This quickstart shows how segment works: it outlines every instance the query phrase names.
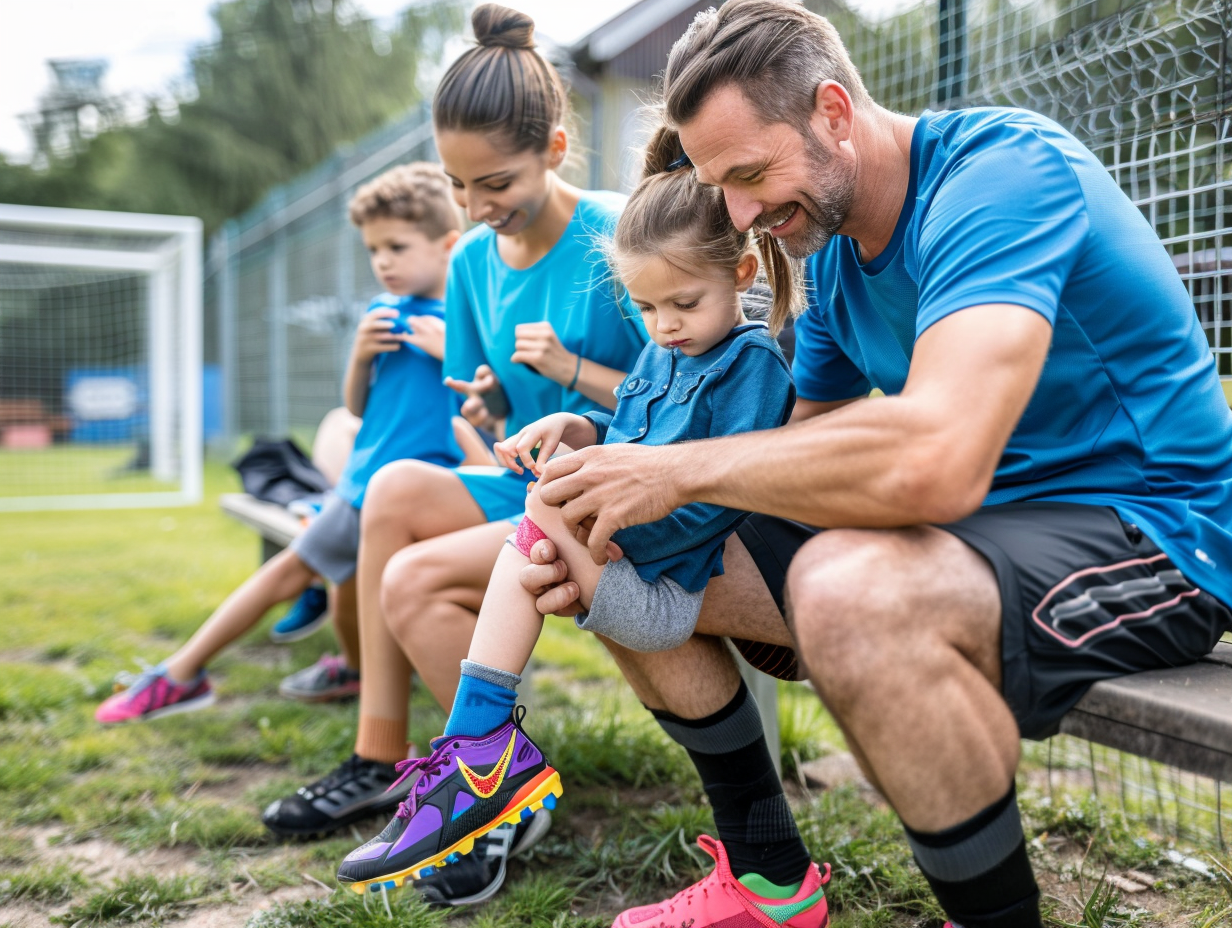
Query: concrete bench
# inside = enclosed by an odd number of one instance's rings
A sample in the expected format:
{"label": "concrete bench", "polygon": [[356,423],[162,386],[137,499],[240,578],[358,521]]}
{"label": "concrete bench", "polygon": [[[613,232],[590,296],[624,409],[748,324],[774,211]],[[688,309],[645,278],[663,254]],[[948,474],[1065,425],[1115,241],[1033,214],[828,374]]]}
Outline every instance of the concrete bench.
{"label": "concrete bench", "polygon": [[[1232,644],[1221,642],[1204,660],[1191,665],[1130,675],[1097,683],[1062,721],[1061,732],[1204,776],[1232,783]],[[222,495],[221,506],[226,513],[254,529],[261,538],[263,560],[285,547],[301,530],[301,520],[279,506],[237,493]],[[741,672],[758,700],[772,758],[779,758],[776,682],[742,662]]]}
{"label": "concrete bench", "polygon": [[300,532],[303,526],[300,518],[279,505],[259,500],[246,493],[230,493],[221,495],[220,506],[225,513],[251,528],[257,533],[261,541],[261,558],[264,562],[285,548]]}
{"label": "concrete bench", "polygon": [[1232,644],[1220,641],[1210,655],[1195,664],[1130,675],[1097,683],[1062,721],[1061,732],[1217,780],[1232,783]]}

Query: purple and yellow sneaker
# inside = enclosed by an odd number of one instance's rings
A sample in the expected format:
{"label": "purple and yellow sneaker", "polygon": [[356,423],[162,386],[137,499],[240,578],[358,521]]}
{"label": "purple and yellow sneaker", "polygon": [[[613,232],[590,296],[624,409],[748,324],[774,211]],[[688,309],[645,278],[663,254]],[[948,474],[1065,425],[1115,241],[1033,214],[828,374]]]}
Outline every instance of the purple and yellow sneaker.
{"label": "purple and yellow sneaker", "polygon": [[407,881],[429,876],[439,868],[456,862],[472,850],[476,840],[501,825],[531,818],[540,808],[553,809],[563,790],[557,771],[547,764],[542,754],[520,727],[526,709],[519,706],[506,724],[482,737],[436,738],[430,757],[400,762],[397,767],[403,778],[417,774],[419,778],[391,821],[379,835],[349,854],[338,868],[338,880],[358,893],[392,890]]}
{"label": "purple and yellow sneaker", "polygon": [[177,684],[169,678],[162,665],[149,669],[133,678],[125,688],[119,690],[101,704],[95,711],[96,721],[105,724],[114,724],[141,719],[146,720],[208,707],[214,703],[214,693],[204,670],[200,671],[194,679],[184,684]]}

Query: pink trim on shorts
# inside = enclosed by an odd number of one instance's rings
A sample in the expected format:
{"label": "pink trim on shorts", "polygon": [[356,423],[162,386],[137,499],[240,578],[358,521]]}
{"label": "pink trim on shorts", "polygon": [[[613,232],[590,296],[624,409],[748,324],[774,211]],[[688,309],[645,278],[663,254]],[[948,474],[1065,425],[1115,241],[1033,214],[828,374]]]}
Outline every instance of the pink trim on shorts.
{"label": "pink trim on shorts", "polygon": [[514,542],[514,546],[520,553],[529,558],[532,546],[540,540],[547,538],[546,534],[528,516],[524,516],[517,526]]}

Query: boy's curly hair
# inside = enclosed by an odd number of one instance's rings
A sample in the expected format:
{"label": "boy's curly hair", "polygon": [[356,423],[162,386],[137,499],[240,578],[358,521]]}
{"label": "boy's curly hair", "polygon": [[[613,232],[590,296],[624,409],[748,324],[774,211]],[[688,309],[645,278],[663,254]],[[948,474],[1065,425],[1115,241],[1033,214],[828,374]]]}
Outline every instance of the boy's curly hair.
{"label": "boy's curly hair", "polygon": [[349,220],[358,227],[376,218],[400,219],[418,226],[427,238],[435,240],[451,231],[461,231],[461,218],[452,196],[450,181],[440,166],[425,161],[393,167],[359,189],[349,204]]}

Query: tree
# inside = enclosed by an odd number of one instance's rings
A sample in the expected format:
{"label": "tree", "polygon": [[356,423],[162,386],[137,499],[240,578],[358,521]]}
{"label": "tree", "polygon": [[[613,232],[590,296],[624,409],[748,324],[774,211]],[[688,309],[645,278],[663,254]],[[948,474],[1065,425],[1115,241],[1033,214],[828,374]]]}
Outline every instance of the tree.
{"label": "tree", "polygon": [[343,143],[356,140],[419,102],[423,68],[438,61],[447,37],[462,29],[462,9],[456,1],[423,3],[407,8],[389,31],[367,18],[352,0],[224,0],[211,11],[217,27],[217,40],[194,51],[189,62],[191,86],[172,111],[151,103],[146,124],[103,131],[76,154],[52,159],[43,171],[0,161],[0,202],[196,215],[204,219],[208,232],[253,204],[268,190],[319,163]]}

